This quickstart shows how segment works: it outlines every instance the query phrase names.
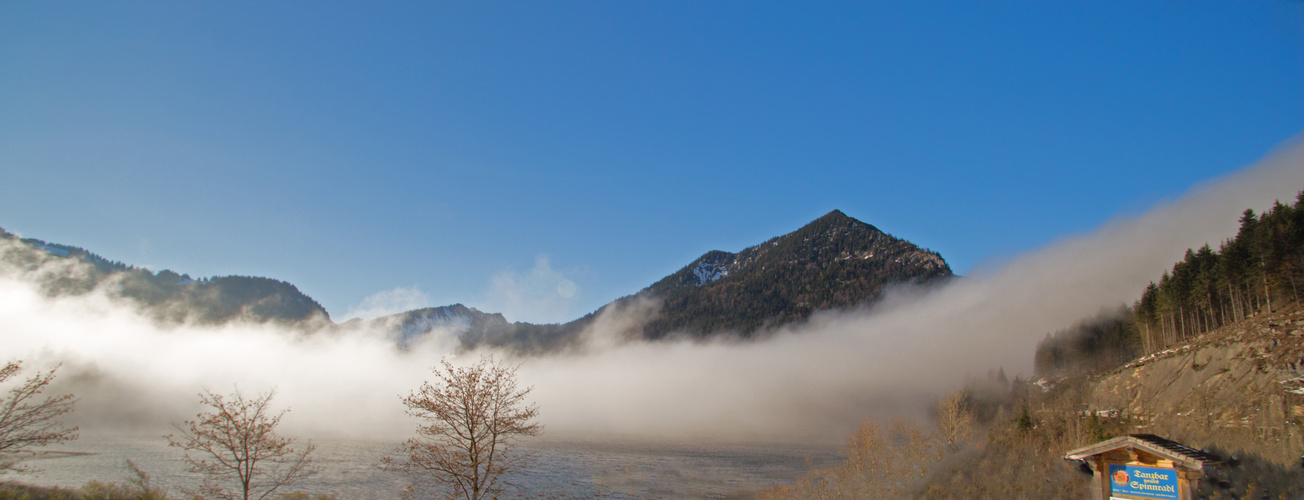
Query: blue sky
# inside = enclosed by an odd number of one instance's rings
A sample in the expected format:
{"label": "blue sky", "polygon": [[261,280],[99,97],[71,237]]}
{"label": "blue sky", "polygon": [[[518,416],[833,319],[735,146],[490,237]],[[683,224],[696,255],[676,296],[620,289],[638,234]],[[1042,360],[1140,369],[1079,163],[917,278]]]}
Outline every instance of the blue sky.
{"label": "blue sky", "polygon": [[834,208],[938,252],[961,274],[1145,209],[1252,162],[1304,129],[1304,1],[1058,2],[550,2],[282,3],[278,2],[144,3],[0,2],[0,227],[28,236],[85,247],[113,260],[199,275],[260,275],[291,281],[341,319],[376,293],[369,306],[464,303],[523,321],[568,320],[651,283],[711,249],[735,251],[797,228]]}

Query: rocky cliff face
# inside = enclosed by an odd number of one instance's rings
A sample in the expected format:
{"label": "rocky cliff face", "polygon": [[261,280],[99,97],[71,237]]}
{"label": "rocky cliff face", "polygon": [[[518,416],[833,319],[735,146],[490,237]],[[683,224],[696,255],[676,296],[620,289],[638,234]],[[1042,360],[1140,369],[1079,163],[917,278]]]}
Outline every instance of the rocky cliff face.
{"label": "rocky cliff face", "polygon": [[1089,410],[1106,417],[1132,417],[1161,428],[1178,429],[1194,442],[1209,441],[1234,450],[1238,439],[1253,439],[1265,443],[1280,443],[1281,452],[1288,460],[1297,447],[1301,436],[1300,424],[1304,414],[1304,311],[1298,303],[1270,314],[1262,314],[1223,328],[1164,351],[1146,356],[1094,379],[1090,385]]}

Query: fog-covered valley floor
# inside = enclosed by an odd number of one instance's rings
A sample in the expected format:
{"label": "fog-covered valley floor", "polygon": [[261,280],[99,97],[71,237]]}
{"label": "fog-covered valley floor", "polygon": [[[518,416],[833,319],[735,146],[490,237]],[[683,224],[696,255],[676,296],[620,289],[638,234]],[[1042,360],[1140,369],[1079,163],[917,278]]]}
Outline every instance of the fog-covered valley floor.
{"label": "fog-covered valley floor", "polygon": [[[603,476],[605,470],[658,470],[657,446],[672,446],[665,471],[755,470],[758,479],[806,470],[803,453],[824,458],[861,418],[873,415],[924,415],[931,402],[969,377],[1001,366],[1010,374],[1029,374],[1035,345],[1046,333],[1135,298],[1188,248],[1217,243],[1235,232],[1237,215],[1246,207],[1262,207],[1274,199],[1289,200],[1304,186],[1304,148],[1295,144],[1243,170],[1134,217],[1118,219],[1090,233],[1072,236],[932,289],[899,289],[870,309],[821,314],[757,342],[709,341],[624,342],[617,333],[655,313],[656,304],[638,304],[604,313],[584,334],[584,348],[555,355],[520,357],[493,351],[455,352],[447,333],[436,332],[407,351],[399,351],[384,332],[364,330],[326,333],[263,325],[160,326],[101,293],[50,298],[34,285],[50,273],[76,272],[76,268],[0,269],[0,358],[24,360],[32,368],[60,367],[52,392],[72,392],[79,400],[67,422],[80,426],[86,439],[57,446],[57,450],[97,452],[97,458],[69,457],[38,461],[54,479],[62,467],[158,449],[171,425],[200,411],[197,393],[203,390],[277,391],[273,406],[292,410],[281,423],[284,434],[334,444],[320,448],[317,460],[359,470],[386,451],[375,443],[395,443],[410,436],[416,423],[398,400],[430,377],[430,368],[445,356],[457,365],[491,354],[519,365],[520,383],[533,388],[529,399],[539,406],[544,439],[534,444],[562,483],[598,488],[601,481],[638,481],[630,475]],[[612,443],[642,443],[637,451],[598,451]],[[114,445],[112,435],[145,436]],[[676,479],[652,475],[647,483],[673,483]],[[723,492],[746,485],[722,482]],[[685,473],[682,484],[695,484],[696,476]]]}

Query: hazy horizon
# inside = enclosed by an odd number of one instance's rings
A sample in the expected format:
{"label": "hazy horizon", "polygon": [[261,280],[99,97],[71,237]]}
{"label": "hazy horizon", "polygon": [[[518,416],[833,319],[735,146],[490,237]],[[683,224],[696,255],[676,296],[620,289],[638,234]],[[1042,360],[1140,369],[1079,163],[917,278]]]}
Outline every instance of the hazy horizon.
{"label": "hazy horizon", "polygon": [[1135,217],[1116,219],[1087,234],[1071,236],[941,287],[892,293],[874,308],[822,313],[760,342],[623,341],[618,333],[656,310],[650,302],[604,313],[585,333],[584,349],[559,354],[519,357],[489,349],[457,354],[449,332],[433,332],[424,343],[402,353],[381,330],[309,334],[272,325],[158,326],[102,294],[44,298],[31,284],[43,273],[75,271],[76,261],[54,260],[52,269],[5,268],[0,283],[1,354],[47,367],[62,362],[58,388],[79,394],[80,402],[71,419],[85,430],[164,426],[193,414],[199,390],[277,391],[277,403],[293,410],[284,423],[287,432],[313,436],[391,440],[404,438],[414,426],[397,400],[429,377],[429,368],[445,355],[460,363],[488,353],[519,363],[522,382],[532,387],[548,435],[558,438],[599,435],[645,439],[836,440],[863,417],[878,414],[922,415],[934,398],[991,369],[1002,367],[1012,376],[1029,374],[1036,340],[1100,310],[1130,302],[1190,247],[1218,243],[1234,234],[1240,212],[1246,208],[1264,209],[1275,199],[1289,199],[1304,186],[1304,147],[1294,142],[1254,166],[1186,193],[1183,197]]}

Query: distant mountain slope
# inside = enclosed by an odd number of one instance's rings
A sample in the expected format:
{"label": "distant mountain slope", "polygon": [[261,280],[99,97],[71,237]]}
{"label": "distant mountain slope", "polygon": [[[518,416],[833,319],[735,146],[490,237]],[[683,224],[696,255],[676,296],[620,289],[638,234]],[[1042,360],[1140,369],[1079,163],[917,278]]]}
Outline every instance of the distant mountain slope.
{"label": "distant mountain slope", "polygon": [[[878,299],[887,285],[927,283],[952,276],[950,268],[938,254],[892,236],[836,210],[795,231],[735,253],[715,250],[633,295],[622,298],[570,323],[541,325],[508,321],[500,314],[483,312],[459,304],[414,310],[367,321],[353,320],[337,326],[346,329],[363,326],[388,330],[399,345],[406,348],[437,329],[454,336],[465,349],[486,344],[530,353],[564,348],[577,342],[579,334],[603,312],[650,302],[659,305],[651,316],[620,335],[632,339],[654,340],[680,334],[700,338],[727,333],[749,339],[768,329],[806,319],[817,310],[852,308]],[[332,325],[325,309],[290,283],[259,277],[229,276],[195,280],[168,270],[156,273],[103,258],[79,248],[19,238],[0,229],[4,244],[0,262],[15,271],[43,269],[37,280],[48,294],[81,294],[102,287],[112,295],[128,300],[159,321],[218,324],[235,320],[292,324],[312,329]]]}
{"label": "distant mountain slope", "polygon": [[510,322],[500,313],[486,313],[459,303],[447,306],[422,308],[368,320],[354,318],[337,326],[346,331],[353,329],[377,329],[387,331],[400,348],[408,349],[425,340],[426,336],[434,334],[445,335],[454,340],[456,345],[466,349],[482,346],[504,347],[520,353],[540,353],[561,349],[575,342],[584,322],[578,321],[565,324],[533,324],[521,322]]}
{"label": "distant mountain slope", "polygon": [[458,303],[449,306],[422,308],[368,320],[352,319],[340,325],[347,328],[363,327],[370,328],[381,328],[391,332],[396,342],[406,348],[423,336],[435,330],[443,329],[473,343],[486,335],[505,331],[511,325],[501,313],[486,313]]}
{"label": "distant mountain slope", "polygon": [[716,332],[731,331],[747,336],[761,329],[807,319],[814,311],[852,307],[878,298],[886,285],[903,283],[923,283],[952,276],[952,272],[940,255],[884,233],[872,226],[835,210],[797,230],[736,253],[710,251],[684,268],[641,291],[639,295],[663,301],[662,313],[644,327],[644,336],[655,339],[677,331],[700,336]]}
{"label": "distant mountain slope", "polygon": [[236,320],[260,323],[270,322],[310,327],[329,323],[329,315],[322,306],[287,282],[262,277],[230,276],[196,279],[166,269],[158,273],[106,259],[80,248],[50,243],[31,238],[20,239],[0,228],[0,264],[7,273],[26,274],[40,285],[43,292],[49,295],[78,295],[101,289],[110,296],[125,300],[149,317],[164,323],[191,322],[205,324],[221,324]]}
{"label": "distant mountain slope", "polygon": [[836,210],[795,231],[735,253],[712,250],[676,272],[633,295],[619,299],[579,319],[565,324],[538,325],[526,323],[477,323],[461,337],[463,347],[482,345],[505,347],[524,352],[551,350],[575,345],[579,334],[606,310],[635,307],[646,300],[660,306],[650,318],[619,336],[635,339],[655,340],[678,334],[700,339],[722,334],[751,339],[770,328],[804,320],[816,311],[856,307],[877,300],[888,285],[899,284],[924,284],[951,277],[952,272],[940,255],[888,234]]}

